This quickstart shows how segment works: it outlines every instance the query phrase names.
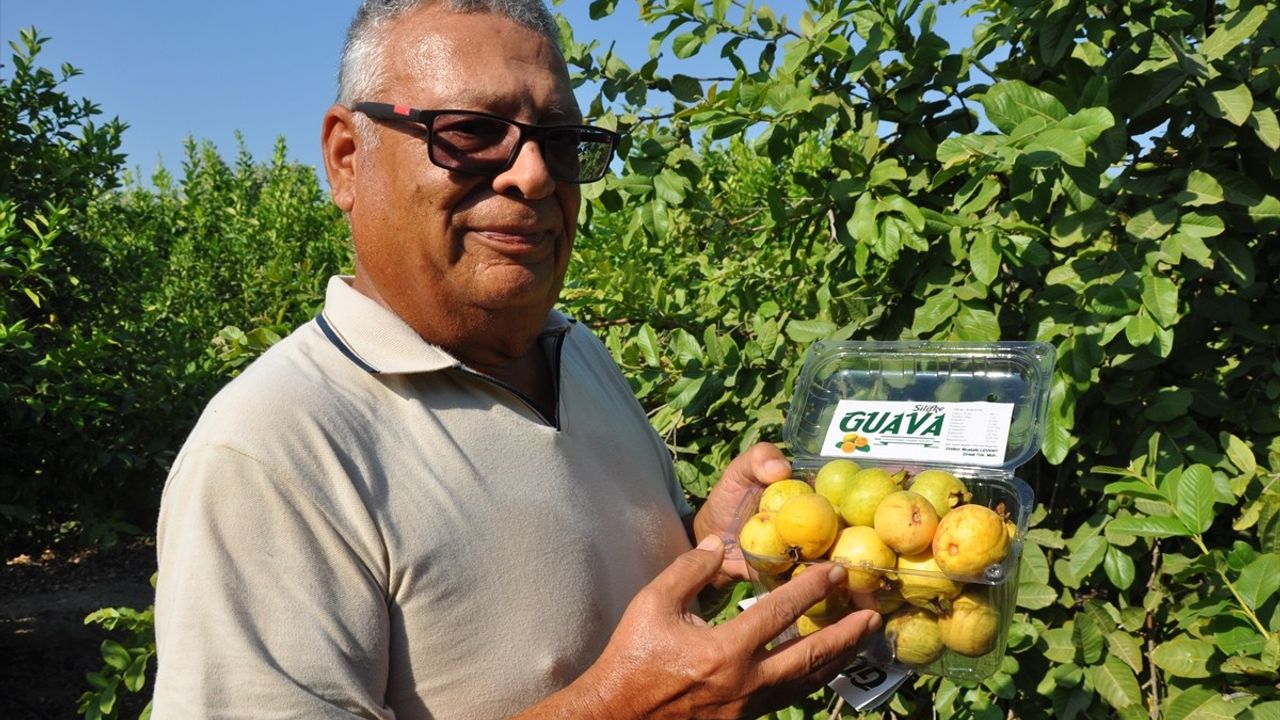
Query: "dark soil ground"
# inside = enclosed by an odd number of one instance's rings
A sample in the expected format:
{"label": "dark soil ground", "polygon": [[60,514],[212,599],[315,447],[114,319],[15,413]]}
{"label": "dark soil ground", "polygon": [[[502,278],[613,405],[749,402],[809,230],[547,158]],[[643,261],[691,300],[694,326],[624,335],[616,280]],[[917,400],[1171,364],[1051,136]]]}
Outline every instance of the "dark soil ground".
{"label": "dark soil ground", "polygon": [[[130,607],[142,610],[153,602],[149,579],[155,568],[154,546],[136,541],[116,550],[61,553],[46,551],[38,557],[23,555],[7,559],[0,571],[0,718],[7,720],[74,720],[79,696],[89,688],[84,676],[103,667],[98,647],[108,637],[123,639],[122,630],[112,634],[98,625],[84,625],[84,616],[102,607]],[[124,693],[117,705],[122,719],[136,719],[150,695],[151,680],[139,695]]]}

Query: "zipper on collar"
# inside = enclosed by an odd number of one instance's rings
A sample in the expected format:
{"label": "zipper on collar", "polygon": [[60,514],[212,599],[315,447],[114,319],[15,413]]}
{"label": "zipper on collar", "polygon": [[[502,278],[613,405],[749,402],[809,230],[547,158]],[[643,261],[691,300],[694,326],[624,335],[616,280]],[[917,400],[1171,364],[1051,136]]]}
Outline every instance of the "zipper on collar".
{"label": "zipper on collar", "polygon": [[[570,328],[570,324],[553,329],[549,334],[554,334],[551,357],[549,358],[551,366],[552,395],[555,403],[553,415],[548,418],[531,398],[510,384],[474,370],[461,363],[455,369],[468,375],[487,382],[509,392],[522,402],[544,423],[557,431],[561,430],[560,419],[561,356],[565,338]],[[542,342],[546,335],[539,337],[538,343]]]}

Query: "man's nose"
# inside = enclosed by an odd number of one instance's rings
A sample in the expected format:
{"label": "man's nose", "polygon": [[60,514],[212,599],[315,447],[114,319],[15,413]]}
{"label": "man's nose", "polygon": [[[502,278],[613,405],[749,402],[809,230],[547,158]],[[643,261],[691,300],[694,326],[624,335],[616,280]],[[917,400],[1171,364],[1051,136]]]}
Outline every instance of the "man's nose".
{"label": "man's nose", "polygon": [[527,138],[522,141],[512,166],[494,178],[493,185],[495,191],[503,194],[515,191],[525,198],[538,199],[550,195],[556,189],[556,181],[552,178],[540,144],[532,138]]}

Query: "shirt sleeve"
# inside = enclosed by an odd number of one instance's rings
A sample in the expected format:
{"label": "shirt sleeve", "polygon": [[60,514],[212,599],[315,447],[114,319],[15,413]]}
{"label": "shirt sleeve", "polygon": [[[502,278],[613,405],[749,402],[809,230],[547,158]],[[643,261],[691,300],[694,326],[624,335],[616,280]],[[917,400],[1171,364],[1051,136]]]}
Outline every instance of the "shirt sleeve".
{"label": "shirt sleeve", "polygon": [[159,564],[156,601],[157,671],[152,717],[157,720],[216,718],[392,718],[395,714],[384,703],[389,671],[389,613],[377,559],[349,521],[317,499],[315,490],[229,447],[207,446],[184,450],[170,475],[162,500],[157,536]]}

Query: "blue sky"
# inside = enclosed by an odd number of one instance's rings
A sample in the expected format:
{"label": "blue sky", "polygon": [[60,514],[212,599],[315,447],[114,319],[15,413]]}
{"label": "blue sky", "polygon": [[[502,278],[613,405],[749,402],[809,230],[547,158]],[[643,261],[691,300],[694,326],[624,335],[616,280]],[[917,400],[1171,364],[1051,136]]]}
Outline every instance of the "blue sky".
{"label": "blue sky", "polygon": [[[19,29],[34,25],[49,40],[40,56],[41,65],[52,68],[68,61],[85,72],[66,86],[71,94],[98,102],[107,117],[117,116],[130,125],[122,143],[130,168],[148,177],[161,161],[171,171],[180,171],[185,137],[212,141],[226,157],[235,154],[237,130],[255,159],[269,159],[277,136],[285,137],[290,158],[314,166],[319,163],[320,118],[333,99],[337,56],[357,0],[308,0],[305,4],[267,0],[225,0],[221,2],[186,2],[179,0],[0,0],[0,39],[5,40],[3,62],[9,64],[9,42],[17,39]],[[556,10],[568,18],[579,41],[598,39],[604,45],[616,41],[619,54],[635,66],[647,59],[647,42],[655,29],[641,24],[633,0],[620,0],[616,14],[599,22],[588,19],[588,0],[565,0]],[[954,8],[942,9],[938,31],[954,45],[968,42],[972,21],[961,20]],[[798,16],[804,0],[761,0],[781,15]]]}

